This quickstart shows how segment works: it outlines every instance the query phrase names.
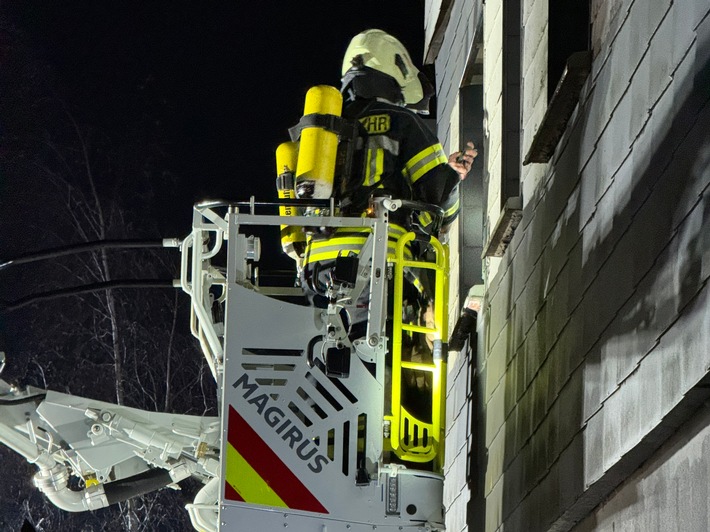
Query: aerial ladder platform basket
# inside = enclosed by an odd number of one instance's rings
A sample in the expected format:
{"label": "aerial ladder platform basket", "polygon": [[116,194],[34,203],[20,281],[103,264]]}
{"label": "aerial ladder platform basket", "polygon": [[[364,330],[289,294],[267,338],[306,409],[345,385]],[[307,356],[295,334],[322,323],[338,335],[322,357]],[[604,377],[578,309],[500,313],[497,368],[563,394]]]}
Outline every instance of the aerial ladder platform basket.
{"label": "aerial ladder platform basket", "polygon": [[[388,256],[388,215],[402,204],[384,197],[373,202],[370,217],[320,216],[316,223],[323,232],[345,227],[368,231],[367,240],[357,259],[353,277],[333,286],[330,299],[322,308],[305,303],[301,287],[268,286],[260,278],[258,268],[260,240],[254,233],[256,227],[314,227],[313,216],[278,216],[279,203],[205,204],[196,207],[192,238],[184,250],[183,283],[193,298],[193,332],[200,339],[221,388],[221,413],[222,427],[218,530],[227,531],[284,529],[299,531],[443,530],[443,459],[447,266],[446,248],[431,236],[425,244],[433,253],[433,261],[416,261],[405,251],[413,240],[423,237],[410,232],[400,237],[395,256]],[[402,319],[400,310],[387,315],[388,286],[394,285],[394,308],[401,307],[406,271],[431,272],[435,295],[429,319],[422,325]],[[351,338],[349,320],[364,291],[369,291],[367,330],[361,338]],[[432,352],[416,361],[402,349],[403,335],[426,335]],[[413,412],[404,402],[405,395],[424,395],[425,410]],[[226,266],[215,268],[213,259],[226,241]],[[405,391],[415,374],[425,377],[422,389]],[[337,212],[333,205],[324,212]]]}
{"label": "aerial ladder platform basket", "polygon": [[[443,497],[444,405],[446,346],[447,249],[437,239],[419,232],[400,231],[393,246],[389,216],[396,209],[425,209],[429,206],[378,197],[365,217],[341,217],[333,200],[283,198],[278,202],[204,202],[194,206],[192,231],[186,238],[169,242],[181,252],[181,274],[173,284],[191,297],[190,331],[198,340],[218,389],[219,417],[209,417],[144,411],[49,390],[14,386],[0,379],[0,441],[39,467],[33,482],[53,504],[69,512],[92,511],[193,478],[203,485],[187,508],[194,529],[207,532],[288,530],[298,532],[443,531]],[[324,304],[311,304],[291,271],[289,283],[275,282],[260,267],[261,240],[272,234],[274,251],[281,252],[285,225],[289,232],[311,238],[342,228],[367,237],[358,255],[336,263]],[[404,312],[413,282],[434,301],[419,313]],[[426,249],[425,259],[414,259],[412,248]],[[353,320],[366,309],[366,322]],[[0,372],[5,356],[0,352]]]}

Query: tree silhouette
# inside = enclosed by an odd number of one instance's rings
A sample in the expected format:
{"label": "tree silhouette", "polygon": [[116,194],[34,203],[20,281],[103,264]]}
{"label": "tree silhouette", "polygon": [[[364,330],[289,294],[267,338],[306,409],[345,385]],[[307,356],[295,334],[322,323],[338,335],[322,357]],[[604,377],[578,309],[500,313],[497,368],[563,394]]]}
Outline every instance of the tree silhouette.
{"label": "tree silhouette", "polygon": [[[110,132],[85,121],[77,111],[79,104],[65,100],[52,69],[38,59],[17,29],[0,17],[0,92],[0,153],[1,177],[0,258],[67,244],[126,238],[159,238],[158,224],[152,214],[157,193],[171,179],[161,128],[153,117],[141,110],[128,131]],[[9,354],[4,379],[148,410],[192,414],[215,414],[215,385],[197,345],[188,332],[188,298],[174,289],[108,289],[95,292],[72,294],[0,313],[0,347]],[[178,530],[190,528],[187,512],[175,510],[191,500],[197,485],[184,481],[185,494],[167,489],[96,512],[69,515],[53,507],[30,483],[35,468],[6,448],[0,448],[0,463],[6,480],[0,487],[0,529],[20,531],[25,521],[37,530]],[[9,301],[47,291],[121,279],[176,278],[179,261],[176,250],[113,250],[101,249],[0,271],[0,300]]]}

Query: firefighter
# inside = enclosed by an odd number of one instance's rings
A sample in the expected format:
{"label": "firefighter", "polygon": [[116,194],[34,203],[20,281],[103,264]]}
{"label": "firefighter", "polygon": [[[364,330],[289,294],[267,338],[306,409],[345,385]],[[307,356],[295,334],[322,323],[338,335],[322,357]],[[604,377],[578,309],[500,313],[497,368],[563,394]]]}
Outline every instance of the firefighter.
{"label": "firefighter", "polygon": [[[356,165],[363,171],[354,173],[350,183],[341,183],[340,200],[347,215],[361,215],[367,209],[370,198],[374,195],[425,202],[443,208],[445,215],[438,237],[442,240],[459,211],[458,183],[465,178],[478,151],[470,141],[465,150],[446,156],[440,143],[416,112],[428,112],[428,103],[433,93],[431,85],[414,65],[406,49],[399,40],[381,30],[371,29],[354,36],[348,47],[343,60],[341,90],[345,99],[344,117],[359,120],[365,135],[363,149],[359,152]],[[345,227],[326,238],[311,238],[305,250],[302,274],[304,284],[318,293],[323,293],[332,261],[339,256],[357,255],[367,237],[366,233],[355,233]],[[390,214],[390,252],[399,236],[410,230],[411,221],[404,212]],[[416,222],[425,229],[432,219],[425,212]]]}
{"label": "firefighter", "polygon": [[415,112],[428,112],[428,103],[433,93],[431,85],[414,65],[406,49],[397,39],[381,30],[372,29],[355,36],[346,51],[342,69],[342,90],[348,103],[343,116],[357,118],[367,132],[366,148],[363,160],[364,174],[361,181],[352,183],[345,195],[352,200],[354,210],[362,209],[371,194],[383,194],[402,199],[413,199],[442,207],[446,211],[442,235],[458,214],[458,182],[465,177],[477,153],[471,142],[465,151],[446,156],[440,143]]}
{"label": "firefighter", "polygon": [[[458,183],[465,178],[478,151],[470,141],[466,148],[447,157],[435,135],[431,132],[417,113],[428,112],[428,103],[433,93],[431,85],[414,65],[408,52],[399,40],[381,30],[371,29],[358,34],[351,40],[343,59],[341,92],[344,98],[343,118],[360,121],[363,144],[355,159],[356,172],[349,172],[350,182],[340,183],[335,193],[346,215],[355,216],[364,215],[372,196],[389,196],[394,199],[415,200],[440,207],[445,214],[437,237],[442,241],[459,212]],[[336,257],[358,255],[368,236],[366,229],[342,228],[329,235],[313,235],[307,242],[301,273],[303,286],[312,291],[311,300],[318,306],[325,306],[325,296],[334,276],[333,271]],[[390,284],[388,316],[401,311],[404,322],[426,324],[430,321],[433,307],[426,280],[411,275],[404,287],[403,309],[391,309],[392,295]],[[413,373],[404,376],[403,404],[416,416],[424,419],[431,413],[430,382]],[[415,216],[400,209],[390,214],[388,255],[393,258],[396,241],[416,224],[425,232],[433,226],[433,220],[426,211]],[[413,361],[430,361],[432,353],[426,339],[420,335],[402,340],[402,358]],[[357,303],[357,310],[349,316],[350,339],[361,338],[366,332],[369,290],[364,290]],[[385,409],[390,409],[391,349],[386,359]],[[410,260],[418,251],[407,249]],[[386,335],[391,338],[391,320]]]}

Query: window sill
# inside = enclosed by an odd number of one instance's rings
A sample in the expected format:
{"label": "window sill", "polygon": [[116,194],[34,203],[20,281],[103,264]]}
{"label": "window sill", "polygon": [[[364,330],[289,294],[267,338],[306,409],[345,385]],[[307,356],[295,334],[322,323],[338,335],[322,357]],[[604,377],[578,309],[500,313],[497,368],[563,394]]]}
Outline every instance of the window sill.
{"label": "window sill", "polygon": [[502,257],[511,241],[515,231],[522,219],[522,198],[518,196],[516,197],[508,198],[502,211],[495,228],[483,252],[483,258],[488,257]]}
{"label": "window sill", "polygon": [[550,160],[574,110],[578,102],[582,87],[590,72],[592,55],[590,51],[573,53],[568,59],[565,70],[556,88],[543,119],[536,133],[523,163],[525,165],[532,163],[545,163]]}

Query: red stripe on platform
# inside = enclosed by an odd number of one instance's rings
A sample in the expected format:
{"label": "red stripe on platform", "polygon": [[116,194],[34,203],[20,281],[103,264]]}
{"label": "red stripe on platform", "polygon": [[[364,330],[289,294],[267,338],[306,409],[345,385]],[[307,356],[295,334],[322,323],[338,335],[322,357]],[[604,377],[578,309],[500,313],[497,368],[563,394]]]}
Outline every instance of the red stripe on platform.
{"label": "red stripe on platform", "polygon": [[236,490],[227,482],[225,482],[225,499],[235,501],[244,502],[244,500]]}
{"label": "red stripe on platform", "polygon": [[292,509],[323,513],[329,513],[318,500],[284,463],[278,456],[248,424],[230,404],[229,411],[228,440],[240,454],[285,503]]}

